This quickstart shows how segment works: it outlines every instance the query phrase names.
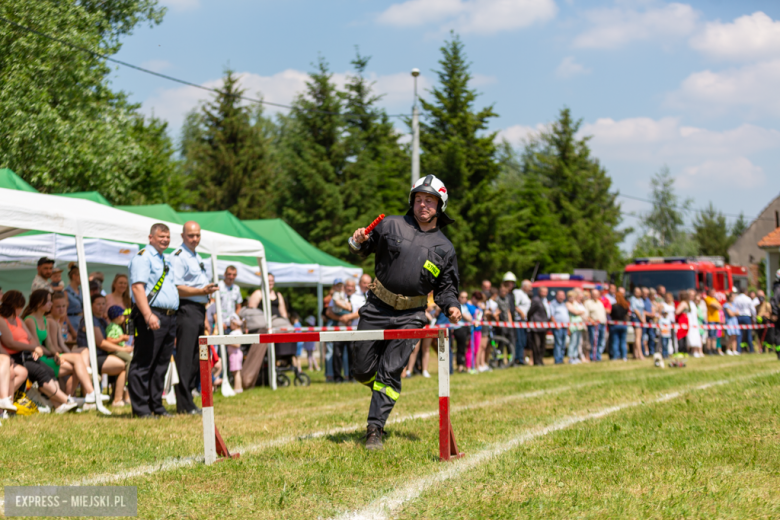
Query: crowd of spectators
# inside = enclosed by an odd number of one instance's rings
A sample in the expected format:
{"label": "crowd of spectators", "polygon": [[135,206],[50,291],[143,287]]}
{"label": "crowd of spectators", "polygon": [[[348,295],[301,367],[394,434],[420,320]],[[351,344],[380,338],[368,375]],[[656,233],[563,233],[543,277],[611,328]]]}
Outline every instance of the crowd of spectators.
{"label": "crowd of spectators", "polygon": [[[772,311],[763,292],[717,294],[715,290],[685,290],[674,296],[663,287],[635,287],[630,294],[610,283],[605,289],[533,289],[530,279],[519,283],[510,271],[495,288],[490,280],[483,280],[479,290],[459,293],[462,318],[450,331],[453,358],[451,370],[476,374],[489,371],[498,338],[511,347],[513,363],[543,365],[549,342],[554,363],[574,364],[628,359],[628,343],[633,343],[633,359],[686,353],[694,357],[763,352],[765,331],[743,330],[736,326],[767,321]],[[94,336],[97,349],[96,367],[90,362],[79,267],[73,262],[66,267],[67,286],[52,259],[40,258],[28,299],[19,291],[0,292],[0,410],[26,414],[37,410],[64,413],[77,408],[92,409],[100,395],[93,387],[91,373],[95,368],[111,389],[111,406],[125,406],[130,403],[126,382],[134,353],[133,336],[128,317],[133,306],[129,276],[120,273],[114,277],[108,293],[103,290],[104,276],[99,272],[91,273],[89,283]],[[215,299],[219,297],[227,335],[268,331],[262,291],[256,289],[245,301],[236,282],[237,269],[229,265],[217,287],[207,295],[203,330],[208,334],[218,334]],[[336,280],[324,300],[323,318],[327,326],[357,326],[372,280],[368,274],[358,280]],[[308,371],[324,369],[327,383],[354,381],[349,372],[349,343],[325,343],[321,360],[314,342],[291,343],[288,358],[294,370],[299,371],[305,353]],[[235,393],[259,383],[268,345],[237,345],[227,347],[227,371]],[[282,294],[274,290],[274,276],[268,275],[272,328],[301,328],[301,318],[289,310]],[[432,339],[425,339],[414,346],[404,377],[412,377],[416,372],[428,378]],[[450,325],[431,297],[425,313],[430,325]],[[490,326],[482,322],[553,322],[555,328],[516,328],[512,326]],[[222,358],[214,348],[212,378],[216,385],[222,384]],[[305,326],[314,326],[315,316],[307,316]],[[724,325],[717,329],[702,325]]]}

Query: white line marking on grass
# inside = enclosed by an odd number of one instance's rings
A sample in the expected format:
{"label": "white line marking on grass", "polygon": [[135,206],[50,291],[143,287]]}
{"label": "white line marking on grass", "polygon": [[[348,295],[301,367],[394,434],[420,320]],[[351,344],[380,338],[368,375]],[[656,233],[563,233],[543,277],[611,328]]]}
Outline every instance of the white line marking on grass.
{"label": "white line marking on grass", "polygon": [[600,419],[622,410],[646,404],[655,404],[669,401],[689,392],[701,390],[737,381],[772,374],[778,371],[767,372],[728,380],[721,380],[696,386],[690,389],[663,394],[650,401],[636,401],[605,408],[589,414],[568,416],[544,427],[532,429],[507,441],[495,444],[488,449],[450,463],[446,469],[435,474],[418,478],[399,489],[373,502],[363,509],[355,511],[349,511],[335,518],[339,520],[382,520],[389,519],[407,503],[419,498],[424,491],[438,483],[446,481],[480,465],[488,460],[500,455],[518,446],[549,434],[589,420]]}
{"label": "white line marking on grass", "polygon": [[[203,461],[204,457],[200,454],[178,458],[170,458],[160,463],[140,466],[136,468],[114,473],[99,474],[59,485],[99,485],[186,467]],[[276,438],[260,443],[239,447],[232,451],[240,453],[252,453],[302,440],[319,438],[335,434],[351,432],[363,428],[363,424],[353,425],[318,431],[299,436],[288,436]],[[453,412],[467,411],[502,404],[513,400],[526,399],[557,393],[603,383],[603,379],[580,384],[521,393],[490,400],[470,405],[454,406]],[[438,415],[438,410],[397,417],[388,421],[388,424],[397,424],[411,420],[431,418]],[[728,383],[729,379],[701,385],[695,389],[703,389],[716,385]],[[658,402],[678,397],[681,393],[676,392],[658,397]],[[733,379],[737,380],[773,374],[777,371],[772,371]],[[0,510],[4,505],[4,499],[0,497]],[[470,464],[477,456],[472,456],[468,460]],[[461,467],[462,463],[452,467]]]}

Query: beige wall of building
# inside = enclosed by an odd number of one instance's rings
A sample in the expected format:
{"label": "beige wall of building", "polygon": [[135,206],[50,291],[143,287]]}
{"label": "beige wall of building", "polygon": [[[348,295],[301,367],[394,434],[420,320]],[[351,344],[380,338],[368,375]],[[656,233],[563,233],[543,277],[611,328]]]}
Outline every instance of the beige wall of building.
{"label": "beige wall of building", "polygon": [[743,234],[728,250],[729,260],[731,264],[748,267],[750,282],[754,286],[757,282],[756,269],[750,267],[757,265],[761,260],[765,259],[766,253],[757,245],[760,240],[775,229],[780,226],[780,195],[768,204]]}

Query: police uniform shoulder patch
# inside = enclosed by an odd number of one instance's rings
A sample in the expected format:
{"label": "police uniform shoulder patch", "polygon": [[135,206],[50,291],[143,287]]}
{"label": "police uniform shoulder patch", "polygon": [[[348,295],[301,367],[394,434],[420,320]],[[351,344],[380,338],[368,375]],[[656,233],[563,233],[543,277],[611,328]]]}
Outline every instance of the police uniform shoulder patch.
{"label": "police uniform shoulder patch", "polygon": [[181,248],[177,250],[174,254],[175,256],[179,256],[182,251],[182,249]]}
{"label": "police uniform shoulder patch", "polygon": [[145,252],[145,248],[140,250],[139,251],[137,254],[139,256],[143,255]]}

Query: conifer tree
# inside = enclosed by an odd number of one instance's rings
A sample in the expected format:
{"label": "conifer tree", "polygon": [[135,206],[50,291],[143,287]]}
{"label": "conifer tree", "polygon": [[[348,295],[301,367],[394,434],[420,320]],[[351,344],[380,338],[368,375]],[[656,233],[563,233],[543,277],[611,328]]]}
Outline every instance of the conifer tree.
{"label": "conifer tree", "polygon": [[[333,84],[327,62],[320,59],[307,84],[306,93],[298,98],[289,117],[283,118],[280,146],[283,172],[277,185],[282,196],[278,201],[278,211],[289,224],[308,240],[330,254],[354,263],[358,260],[348,252],[347,239],[357,227],[365,226],[381,213],[392,214],[405,212],[408,189],[409,160],[398,144],[398,135],[385,112],[376,106],[381,97],[374,94],[372,84],[364,77],[369,58],[358,54],[352,63],[356,71],[348,79],[345,89],[341,91]],[[373,264],[367,260],[363,268],[371,272]]]}
{"label": "conifer tree", "polygon": [[569,108],[563,108],[555,122],[528,145],[523,158],[523,172],[528,175],[535,175],[548,190],[551,209],[556,215],[572,246],[568,259],[567,270],[580,267],[616,270],[622,268],[622,259],[618,246],[629,230],[616,230],[621,222],[620,205],[616,202],[617,192],[611,191],[612,180],[597,159],[592,157],[588,145],[589,137],[580,138],[576,136],[582,121],[573,121]]}
{"label": "conifer tree", "polygon": [[478,93],[469,86],[471,77],[463,43],[457,35],[453,33],[441,49],[440,70],[436,72],[440,83],[431,91],[432,101],[420,100],[423,116],[420,126],[421,156],[421,177],[432,173],[444,182],[451,197],[447,212],[456,222],[444,231],[457,246],[461,279],[466,282],[474,282],[485,270],[486,252],[495,233],[494,205],[495,197],[494,182],[498,176],[499,168],[496,157],[495,133],[487,132],[489,120],[497,115],[491,106],[476,111],[475,104]]}
{"label": "conifer tree", "polygon": [[240,98],[245,92],[239,85],[239,79],[231,70],[227,70],[222,87],[214,99],[189,115],[183,129],[182,150],[188,186],[192,193],[191,206],[198,211],[228,210],[241,219],[252,219],[272,216],[272,194],[269,188],[273,173],[273,165],[270,159],[267,139],[263,134],[262,115],[243,104]]}
{"label": "conifer tree", "polygon": [[[333,230],[342,228],[344,224],[341,179],[346,158],[342,137],[343,125],[342,102],[326,61],[320,58],[306,85],[306,90],[296,98],[289,116],[281,118],[280,141],[279,139],[281,172],[275,183],[279,196],[276,202],[279,215],[308,241],[322,248],[333,235]],[[336,252],[332,249],[324,248],[331,253]]]}

